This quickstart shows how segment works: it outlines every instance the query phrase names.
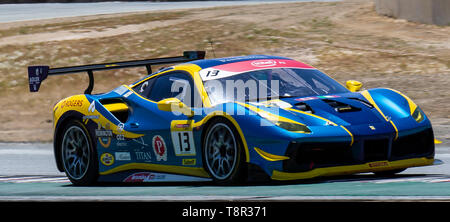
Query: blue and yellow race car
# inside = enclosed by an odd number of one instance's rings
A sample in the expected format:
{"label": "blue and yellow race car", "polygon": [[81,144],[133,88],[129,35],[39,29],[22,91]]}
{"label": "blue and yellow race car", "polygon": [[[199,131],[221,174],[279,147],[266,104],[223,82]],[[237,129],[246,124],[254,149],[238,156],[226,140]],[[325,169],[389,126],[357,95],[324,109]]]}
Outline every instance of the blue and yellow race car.
{"label": "blue and yellow race car", "polygon": [[[432,165],[434,161],[434,138],[431,123],[425,114],[410,98],[393,89],[378,88],[360,91],[362,84],[356,81],[346,81],[346,87],[309,65],[284,57],[257,55],[210,59],[204,59],[205,51],[185,51],[183,56],[58,68],[50,68],[46,66],[28,66],[30,91],[35,92],[39,90],[41,82],[51,75],[85,72],[89,75],[89,85],[84,94],[72,96],[62,100],[53,107],[54,123],[54,153],[58,169],[65,173],[74,185],[87,185],[99,182],[211,181],[221,184],[229,184],[252,180],[297,180],[322,176],[341,175],[369,172],[382,175],[392,175],[411,167]],[[122,85],[108,93],[100,94],[91,94],[94,84],[94,71],[124,68],[146,66],[148,75],[130,85]],[[152,65],[177,64],[152,73]]]}

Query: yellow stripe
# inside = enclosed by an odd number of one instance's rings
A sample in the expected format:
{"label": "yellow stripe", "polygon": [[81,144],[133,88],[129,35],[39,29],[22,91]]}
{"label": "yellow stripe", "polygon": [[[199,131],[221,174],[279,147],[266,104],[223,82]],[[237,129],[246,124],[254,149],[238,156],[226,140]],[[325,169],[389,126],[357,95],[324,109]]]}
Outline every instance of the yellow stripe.
{"label": "yellow stripe", "polygon": [[104,127],[109,126],[109,130],[110,130],[115,134],[123,134],[127,138],[138,138],[144,135],[142,134],[138,134],[126,131],[118,132],[118,126],[105,117],[99,112],[96,110],[90,113],[89,108],[90,104],[88,100],[85,95],[75,95],[62,100],[57,104],[55,105],[54,112],[54,127],[56,127],[56,124],[64,113],[68,111],[73,110],[83,114],[83,115],[88,116],[92,115],[100,117],[97,119],[90,119]]}
{"label": "yellow stripe", "polygon": [[351,141],[350,146],[352,146],[354,142],[354,137],[352,133],[346,128],[344,126],[340,125],[340,127],[344,129],[351,137]]}
{"label": "yellow stripe", "polygon": [[193,128],[198,127],[202,125],[212,118],[212,117],[219,116],[226,118],[234,125],[238,132],[242,140],[243,146],[244,144],[244,149],[246,156],[246,162],[250,162],[249,158],[250,160],[249,152],[246,140],[244,135],[239,125],[234,118],[225,112],[221,111],[214,111],[210,113],[205,117],[201,120],[197,122],[193,123]]}
{"label": "yellow stripe", "polygon": [[358,165],[344,166],[330,167],[313,169],[313,170],[305,172],[294,173],[290,173],[274,170],[271,178],[274,180],[286,180],[307,179],[316,177],[321,176],[334,176],[339,175],[360,173],[367,172],[373,172],[406,168],[413,167],[421,166],[432,165],[435,159],[419,158],[415,158],[411,159],[394,161],[379,161],[362,164]]}
{"label": "yellow stripe", "polygon": [[107,175],[123,171],[135,169],[162,172],[180,174],[194,176],[210,178],[207,172],[201,167],[193,167],[175,166],[161,165],[157,164],[141,163],[128,163],[130,164],[125,164],[103,172],[100,172],[100,175]]}
{"label": "yellow stripe", "polygon": [[236,102],[237,103],[242,106],[243,106],[257,113],[263,117],[264,118],[275,121],[280,121],[293,123],[301,125],[306,125],[296,121],[286,118],[282,116],[276,115],[267,111],[261,109],[246,103]]}
{"label": "yellow stripe", "polygon": [[269,161],[279,161],[283,160],[290,159],[289,157],[276,155],[268,153],[256,147],[254,147],[254,149],[260,156]]}
{"label": "yellow stripe", "polygon": [[386,121],[390,123],[394,128],[396,133],[394,140],[396,140],[398,137],[398,130],[396,126],[393,122],[393,121],[388,119],[380,109],[373,99],[370,94],[367,90],[363,91],[360,93],[372,104],[383,117]]}
{"label": "yellow stripe", "polygon": [[389,121],[394,128],[396,132],[396,134],[394,140],[397,140],[398,138],[398,130],[396,126],[392,121],[393,120]]}
{"label": "yellow stripe", "polygon": [[373,99],[370,94],[367,90],[363,91],[360,93],[372,104],[383,117],[388,123],[389,120],[388,119],[380,109]]}
{"label": "yellow stripe", "polygon": [[417,105],[408,97],[402,93],[396,90],[392,89],[389,89],[388,87],[388,89],[397,93],[404,97],[407,101],[410,109],[410,115],[412,115],[413,114],[417,107]]}
{"label": "yellow stripe", "polygon": [[122,103],[114,103],[112,104],[107,104],[103,106],[109,111],[112,112],[119,112],[128,111],[128,106],[126,104]]}
{"label": "yellow stripe", "polygon": [[[318,118],[329,123],[334,126],[338,126],[338,124],[335,123],[325,118],[312,114],[298,110],[290,108],[287,109],[287,110],[296,112],[307,115],[317,118]],[[342,128],[351,136],[351,142],[350,146],[352,146],[354,142],[354,138],[353,135],[348,129],[341,125],[339,125]]]}

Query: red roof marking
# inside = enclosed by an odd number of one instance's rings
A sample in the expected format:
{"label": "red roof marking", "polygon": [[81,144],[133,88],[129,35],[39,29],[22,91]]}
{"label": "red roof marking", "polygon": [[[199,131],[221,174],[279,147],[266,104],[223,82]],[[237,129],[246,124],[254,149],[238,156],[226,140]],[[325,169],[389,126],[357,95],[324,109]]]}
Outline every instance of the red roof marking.
{"label": "red roof marking", "polygon": [[313,67],[308,65],[294,60],[284,59],[260,59],[258,60],[253,60],[231,63],[210,67],[215,69],[232,72],[239,72],[255,70],[259,69],[276,68],[293,68],[312,69],[316,69]]}

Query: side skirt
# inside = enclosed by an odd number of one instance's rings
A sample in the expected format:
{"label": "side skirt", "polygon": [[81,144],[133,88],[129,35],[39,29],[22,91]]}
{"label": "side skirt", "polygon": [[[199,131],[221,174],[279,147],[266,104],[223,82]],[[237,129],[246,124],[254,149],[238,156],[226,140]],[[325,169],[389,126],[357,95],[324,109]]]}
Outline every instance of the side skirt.
{"label": "side skirt", "polygon": [[139,170],[128,170],[106,175],[100,175],[97,182],[114,182],[137,183],[141,183],[162,182],[208,182],[213,180],[209,178],[207,178],[174,174],[157,172]]}

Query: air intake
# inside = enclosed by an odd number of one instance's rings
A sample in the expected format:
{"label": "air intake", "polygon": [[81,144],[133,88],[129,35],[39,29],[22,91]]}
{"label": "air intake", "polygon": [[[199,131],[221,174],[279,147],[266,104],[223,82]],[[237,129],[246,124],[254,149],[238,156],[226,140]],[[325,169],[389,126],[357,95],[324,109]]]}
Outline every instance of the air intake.
{"label": "air intake", "polygon": [[313,114],[314,112],[312,108],[308,105],[305,103],[298,103],[294,105],[296,109],[300,110],[301,111]]}
{"label": "air intake", "polygon": [[352,112],[361,111],[361,108],[351,106],[351,105],[336,101],[335,100],[323,99],[324,103],[325,102],[332,107],[333,107],[336,112],[344,113],[345,112]]}
{"label": "air intake", "polygon": [[366,106],[370,108],[374,108],[374,106],[370,103],[364,100],[357,98],[347,98],[350,99],[358,101]]}

